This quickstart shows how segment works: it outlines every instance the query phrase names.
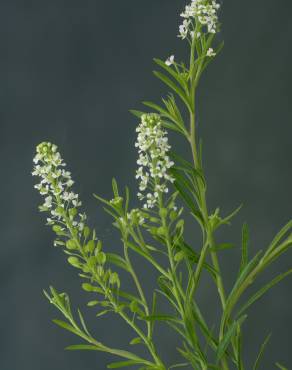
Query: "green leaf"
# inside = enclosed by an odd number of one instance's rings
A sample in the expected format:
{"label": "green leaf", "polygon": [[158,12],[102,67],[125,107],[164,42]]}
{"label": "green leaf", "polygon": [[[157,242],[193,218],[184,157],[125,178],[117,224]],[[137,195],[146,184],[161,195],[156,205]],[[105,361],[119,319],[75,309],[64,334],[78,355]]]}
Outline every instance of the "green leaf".
{"label": "green leaf", "polygon": [[171,75],[179,84],[186,92],[188,91],[188,87],[185,78],[178,73],[172,68],[171,67],[166,65],[165,62],[157,58],[154,58],[154,62],[161,67]]}
{"label": "green leaf", "polygon": [[237,325],[237,331],[235,340],[236,358],[236,364],[238,368],[238,370],[244,370],[244,368],[242,358],[242,336],[241,332],[240,327],[241,326]]}
{"label": "green leaf", "polygon": [[176,125],[170,122],[166,121],[163,119],[162,118],[162,123],[164,127],[170,130],[172,130],[176,132],[178,132],[182,134],[185,134],[183,130],[181,129]]}
{"label": "green leaf", "polygon": [[202,215],[200,211],[195,207],[194,202],[190,195],[187,193],[183,187],[179,182],[175,181],[174,184],[175,187],[178,191],[180,195],[184,201],[186,205],[190,208],[192,214],[200,221],[201,225],[204,225],[204,220]]}
{"label": "green leaf", "polygon": [[158,105],[158,104],[148,101],[143,101],[142,104],[154,110],[158,111],[161,115],[166,117],[170,119],[172,119],[171,115],[163,108]]}
{"label": "green leaf", "polygon": [[217,365],[218,363],[224,355],[226,350],[230,343],[230,342],[236,333],[238,326],[242,326],[241,325],[245,319],[246,319],[247,315],[243,315],[239,320],[235,321],[230,325],[221,342],[219,343],[216,355],[217,361]]}
{"label": "green leaf", "polygon": [[270,282],[263,287],[252,296],[243,306],[238,313],[237,316],[239,316],[245,311],[256,301],[262,297],[268,290],[277,284],[281,281],[286,277],[292,273],[292,269],[289,269],[288,271],[279,275]]}
{"label": "green leaf", "polygon": [[120,256],[116,254],[112,253],[106,253],[106,256],[107,262],[117,266],[129,272],[129,268],[127,262]]}
{"label": "green leaf", "polygon": [[65,350],[75,351],[76,350],[92,350],[97,351],[99,350],[97,346],[91,345],[86,345],[80,344],[82,345],[71,345],[65,348]]}
{"label": "green leaf", "polygon": [[87,306],[91,307],[95,306],[99,304],[99,301],[95,300],[96,301],[89,301],[87,304]]}
{"label": "green leaf", "polygon": [[170,171],[173,176],[174,177],[176,182],[183,188],[184,188],[190,192],[190,193],[197,201],[198,203],[199,197],[197,189],[191,181],[189,177],[182,174],[181,173],[178,168],[172,168]]}
{"label": "green leaf", "polygon": [[108,310],[104,310],[102,311],[97,313],[96,316],[96,317],[100,317],[103,316],[109,312],[113,311],[111,310],[110,310],[106,309]]}
{"label": "green leaf", "polygon": [[210,251],[218,252],[218,251],[234,248],[234,244],[230,243],[221,243],[216,245],[212,248],[209,248]]}
{"label": "green leaf", "polygon": [[76,257],[73,256],[69,257],[67,261],[68,261],[68,263],[74,267],[79,268],[81,268],[80,260]]}
{"label": "green leaf", "polygon": [[[156,314],[157,300],[157,294],[154,290],[153,294],[152,303],[151,311],[151,315],[155,315]],[[150,322],[150,329],[151,337],[153,336],[155,321],[151,321],[153,322]]]}
{"label": "green leaf", "polygon": [[238,289],[244,281],[249,274],[257,264],[259,260],[260,254],[261,256],[262,251],[259,251],[253,258],[246,266],[241,272],[235,283],[231,292],[228,297],[227,302],[227,304],[231,301],[233,297],[236,293]]}
{"label": "green leaf", "polygon": [[172,160],[180,164],[185,170],[191,171],[195,168],[194,167],[191,163],[187,161],[183,158],[173,151],[170,151],[170,156]]}
{"label": "green leaf", "polygon": [[175,364],[169,367],[168,369],[171,369],[184,367],[189,366],[189,363],[182,363],[178,364]]}
{"label": "green leaf", "polygon": [[241,209],[243,205],[240,205],[239,207],[235,209],[232,213],[223,219],[221,221],[218,225],[217,227],[223,224],[225,224],[229,225],[232,218],[236,216],[239,212]]}
{"label": "green leaf", "polygon": [[271,337],[271,332],[266,338],[260,348],[260,350],[255,362],[254,367],[253,365],[253,370],[257,370],[258,368],[263,355],[266,347]]}
{"label": "green leaf", "polygon": [[107,364],[107,368],[112,369],[125,367],[134,365],[141,364],[141,362],[136,362],[138,361],[129,360],[131,361],[125,361],[112,363],[108,365]]}
{"label": "green leaf", "polygon": [[185,132],[187,132],[186,131],[183,118],[182,117],[181,113],[176,103],[175,98],[172,94],[170,94],[167,99],[162,99],[164,104],[166,107],[169,113],[174,119],[177,125]]}
{"label": "green leaf", "polygon": [[155,315],[143,316],[143,319],[146,321],[169,321],[181,324],[182,325],[183,325],[182,321],[174,316],[161,314],[157,314]]}
{"label": "green leaf", "polygon": [[161,73],[157,71],[153,71],[154,75],[163,82],[175,92],[182,100],[190,111],[192,110],[189,100],[189,99],[183,90],[178,86],[170,79],[162,73]]}
{"label": "green leaf", "polygon": [[112,180],[112,186],[114,197],[117,197],[115,198],[119,197],[119,194],[117,182],[114,177]]}
{"label": "green leaf", "polygon": [[292,228],[292,220],[290,220],[276,235],[270,244],[266,253],[266,255],[273,250],[276,246],[281,240]]}
{"label": "green leaf", "polygon": [[66,245],[67,249],[72,250],[76,250],[78,249],[78,245],[76,241],[73,239],[69,239],[68,241],[67,239]]}
{"label": "green leaf", "polygon": [[[184,241],[181,242],[176,245],[183,251],[190,261],[194,263],[198,263],[200,256],[197,252],[196,252]],[[216,280],[218,273],[211,265],[206,262],[203,263],[203,268],[207,270],[215,280]]]}
{"label": "green leaf", "polygon": [[68,323],[61,320],[55,319],[51,320],[57,325],[64,329],[65,329],[77,335],[80,335],[80,331],[78,330]]}
{"label": "green leaf", "polygon": [[131,113],[135,116],[139,118],[141,118],[143,114],[144,114],[146,113],[141,111],[135,110],[130,110],[130,114]]}
{"label": "green leaf", "polygon": [[83,232],[84,238],[87,239],[89,237],[90,233],[90,228],[87,226],[85,226]]}
{"label": "green leaf", "polygon": [[284,367],[284,366],[277,362],[275,365],[281,370],[288,370],[288,368]]}
{"label": "green leaf", "polygon": [[212,348],[216,351],[217,349],[218,343],[216,339],[214,337],[212,333],[209,329],[207,325],[197,304],[193,301],[192,303],[191,301],[192,306],[192,310],[194,318],[199,325],[199,326],[201,330],[204,335],[207,342],[210,346]]}
{"label": "green leaf", "polygon": [[241,259],[240,272],[245,268],[248,262],[248,255],[249,237],[249,229],[247,223],[244,223],[243,227],[242,228],[242,255]]}
{"label": "green leaf", "polygon": [[130,301],[137,301],[142,307],[143,305],[143,301],[134,295],[123,291],[119,289],[113,288],[112,287],[112,292],[116,294],[120,297],[124,298]]}
{"label": "green leaf", "polygon": [[141,103],[145,104],[144,105],[156,111],[158,111],[162,118],[163,117],[164,117],[168,119],[174,123],[174,125],[168,121],[162,120],[163,124],[165,127],[175,131],[179,131],[181,133],[185,134],[184,130],[182,129],[182,125],[177,121],[177,117],[173,117],[169,112],[160,106],[152,102],[148,101],[145,101]]}
{"label": "green leaf", "polygon": [[81,324],[86,334],[89,334],[87,335],[91,336],[88,330],[83,317],[81,312],[78,308],[78,313]]}
{"label": "green leaf", "polygon": [[130,345],[135,345],[143,343],[140,337],[135,337],[137,338],[133,338],[130,342]]}

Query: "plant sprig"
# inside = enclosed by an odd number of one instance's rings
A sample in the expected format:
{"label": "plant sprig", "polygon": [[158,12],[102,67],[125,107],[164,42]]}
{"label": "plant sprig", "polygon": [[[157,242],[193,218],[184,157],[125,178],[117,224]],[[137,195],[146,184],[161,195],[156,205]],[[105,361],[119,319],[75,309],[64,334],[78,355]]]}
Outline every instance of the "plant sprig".
{"label": "plant sprig", "polygon": [[[241,241],[241,254],[237,276],[230,291],[226,291],[218,254],[235,246],[229,242],[217,244],[216,231],[224,225],[228,225],[240,210],[241,206],[229,215],[223,216],[219,208],[211,211],[207,203],[207,180],[204,173],[201,141],[198,136],[196,120],[196,104],[198,85],[205,70],[222,49],[224,43],[218,44],[216,35],[220,29],[218,13],[220,7],[215,0],[192,0],[181,15],[184,19],[179,28],[179,37],[187,42],[189,49],[189,62],[177,62],[173,54],[166,61],[156,58],[154,62],[158,68],[153,74],[168,88],[168,95],[159,103],[144,100],[143,105],[152,112],[131,111],[140,121],[137,130],[138,168],[136,172],[139,187],[138,198],[142,203],[140,207],[132,209],[129,188],[121,194],[116,180],[112,180],[113,198],[108,200],[95,194],[95,198],[104,205],[104,209],[113,219],[113,224],[120,234],[121,246],[120,253],[113,253],[88,226],[86,214],[79,212],[82,205],[78,195],[71,190],[74,183],[55,144],[44,142],[37,147],[33,175],[40,177],[40,183],[35,186],[46,199],[39,209],[48,214],[47,222],[57,236],[53,244],[62,248],[70,265],[77,269],[84,290],[95,297],[88,302],[88,306],[97,311],[97,318],[113,312],[128,324],[135,336],[130,342],[131,346],[142,344],[147,350],[150,359],[145,359],[131,352],[106,346],[91,335],[81,311],[77,309],[78,323],[73,314],[67,293],[59,293],[52,286],[45,294],[48,299],[61,313],[67,321],[56,319],[54,323],[81,338],[84,343],[66,347],[70,350],[94,350],[109,353],[123,360],[108,365],[108,369],[137,366],[141,370],[152,369],[161,370],[188,367],[198,370],[218,369],[227,370],[235,367],[239,370],[251,368],[245,365],[243,347],[243,324],[247,318],[246,311],[270,289],[292,273],[292,269],[279,274],[251,295],[248,295],[249,288],[263,272],[292,246],[292,219],[285,225],[266,248],[251,257],[249,228],[246,223],[242,226]],[[200,285],[203,271],[209,274],[218,291],[218,298],[221,304],[221,314],[218,330],[210,327],[200,307],[196,293]],[[170,364],[158,353],[155,335],[155,322],[165,322],[180,338],[181,344],[178,350],[183,359],[180,363]],[[153,268],[157,275],[157,287],[152,291],[151,300],[147,297],[143,282],[131,255],[137,255]],[[186,212],[201,227],[201,243],[195,245],[185,237],[184,222]],[[189,158],[184,158],[172,148],[168,140],[169,129],[183,137],[190,149]],[[135,287],[135,291],[128,291],[120,277],[120,270],[130,275]],[[253,366],[254,370],[258,369],[270,336],[263,343]],[[167,313],[159,311],[159,299],[166,299],[171,310]],[[286,369],[277,362],[277,368]]]}

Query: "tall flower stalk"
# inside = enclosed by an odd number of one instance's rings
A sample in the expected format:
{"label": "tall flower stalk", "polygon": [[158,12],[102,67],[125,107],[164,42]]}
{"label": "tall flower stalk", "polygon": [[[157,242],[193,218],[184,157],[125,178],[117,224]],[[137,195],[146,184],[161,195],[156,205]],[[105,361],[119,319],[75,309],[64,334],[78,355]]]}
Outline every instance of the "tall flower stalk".
{"label": "tall flower stalk", "polygon": [[[78,195],[72,189],[74,183],[56,145],[46,142],[39,145],[34,160],[35,166],[32,174],[41,180],[35,187],[45,199],[39,210],[47,214],[47,223],[56,234],[54,245],[61,247],[68,258],[69,264],[76,268],[82,281],[82,288],[96,297],[88,302],[88,306],[98,310],[98,317],[114,312],[130,326],[134,335],[130,345],[143,344],[147,350],[148,357],[142,357],[132,352],[107,346],[92,336],[80,311],[77,320],[72,312],[69,298],[66,293],[60,293],[52,287],[45,294],[49,300],[64,316],[66,321],[54,320],[56,324],[82,338],[83,344],[67,347],[71,350],[95,350],[110,353],[123,360],[110,364],[109,368],[131,368],[161,370],[186,367],[198,370],[257,369],[270,337],[266,338],[253,365],[245,360],[244,353],[243,326],[248,308],[273,286],[292,273],[292,269],[280,274],[251,295],[248,289],[263,271],[292,246],[292,219],[287,223],[264,250],[251,257],[249,253],[249,230],[247,224],[243,224],[241,239],[241,257],[237,276],[230,291],[225,288],[218,255],[227,249],[233,247],[230,243],[219,244],[216,240],[216,230],[224,225],[229,224],[240,208],[229,215],[223,217],[219,208],[211,212],[207,204],[207,189],[202,160],[202,148],[198,135],[196,121],[196,109],[197,91],[201,76],[209,64],[221,51],[223,44],[217,44],[216,35],[220,30],[219,13],[220,6],[216,0],[192,0],[181,13],[182,23],[179,27],[179,38],[186,41],[189,48],[189,62],[177,62],[178,58],[172,55],[165,60],[154,59],[160,70],[153,73],[169,88],[169,95],[159,104],[148,101],[143,103],[151,112],[132,110],[133,114],[139,118],[136,145],[138,152],[136,176],[139,190],[137,197],[141,207],[130,209],[130,192],[127,187],[121,194],[115,179],[112,183],[113,197],[108,200],[95,194],[95,198],[103,204],[105,209],[113,218],[113,224],[121,234],[121,252],[117,254],[111,252],[109,247],[104,247],[95,232],[88,227],[86,215],[80,211],[82,205]],[[205,318],[196,294],[203,272],[210,275],[218,291],[218,298],[221,304],[221,316],[215,332]],[[163,358],[157,349],[154,329],[157,321],[162,321],[173,329],[173,333],[181,338],[181,346],[177,349],[182,357],[181,363],[170,364],[168,358]],[[157,286],[150,299],[146,297],[144,283],[132,260],[132,254],[137,254],[153,267],[157,274]],[[186,240],[184,230],[184,216],[189,213],[202,230],[201,248],[195,248],[192,241]],[[190,149],[190,158],[182,158],[169,144],[168,133],[170,129],[184,138]],[[124,287],[119,274],[120,269],[131,276],[135,288],[133,292]],[[161,312],[159,302],[165,298],[171,309],[171,314]],[[239,300],[245,292],[246,300]],[[278,369],[286,368],[277,363]]]}

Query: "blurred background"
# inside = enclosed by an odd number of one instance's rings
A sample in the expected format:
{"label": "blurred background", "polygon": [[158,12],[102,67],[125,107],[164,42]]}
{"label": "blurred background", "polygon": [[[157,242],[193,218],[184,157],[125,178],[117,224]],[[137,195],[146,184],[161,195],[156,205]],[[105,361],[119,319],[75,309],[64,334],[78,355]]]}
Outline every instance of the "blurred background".
{"label": "blurred background", "polygon": [[[120,249],[119,238],[101,207],[92,196],[93,192],[111,198],[111,177],[116,177],[121,186],[128,184],[132,191],[132,206],[137,205],[134,174],[137,154],[134,147],[136,119],[127,111],[131,108],[142,109],[140,102],[144,100],[157,100],[168,91],[152,75],[154,57],[165,59],[173,53],[179,61],[186,57],[186,44],[177,38],[180,12],[186,3],[180,0],[115,1],[97,0],[30,0],[2,0],[0,4],[0,84],[1,98],[0,121],[1,201],[0,294],[0,370],[83,370],[104,369],[112,359],[105,354],[95,353],[65,352],[64,347],[82,341],[54,326],[50,319],[60,317],[43,296],[42,289],[51,285],[70,294],[73,306],[81,308],[97,338],[105,343],[127,348],[126,338],[133,338],[132,334],[118,318],[96,319],[93,310],[86,307],[88,295],[80,290],[80,282],[74,269],[68,266],[61,250],[52,247],[53,233],[45,224],[45,217],[36,210],[42,199],[33,187],[34,181],[31,174],[35,146],[46,139],[57,144],[72,173],[89,219],[107,249]],[[224,215],[243,203],[244,207],[231,226],[226,227],[218,237],[224,241],[237,243],[237,248],[224,252],[224,279],[229,290],[236,275],[240,253],[239,243],[242,223],[248,221],[251,231],[251,254],[265,247],[274,235],[291,217],[291,139],[292,135],[291,82],[292,3],[285,0],[235,0],[224,2],[221,17],[223,28],[220,38],[225,40],[225,50],[211,65],[201,82],[198,102],[199,116],[199,131],[204,143],[204,164],[208,181],[208,198],[210,210],[220,206]],[[276,360],[292,368],[291,342],[292,314],[291,277],[270,292],[249,310],[249,319],[244,325],[244,356],[249,370],[263,339],[270,332],[274,333],[262,364],[264,370],[274,369]],[[208,278],[204,277],[198,298],[211,323],[220,310],[219,302]],[[169,330],[161,326],[157,332],[161,343],[160,350],[170,364],[179,358],[175,350],[178,342]],[[272,278],[279,271],[283,272],[292,267],[290,252],[258,280],[257,287]],[[142,260],[136,259],[135,264],[149,290],[156,279]],[[171,140],[177,151],[189,155],[183,142],[171,135]],[[191,238],[194,229],[190,226],[187,232]]]}

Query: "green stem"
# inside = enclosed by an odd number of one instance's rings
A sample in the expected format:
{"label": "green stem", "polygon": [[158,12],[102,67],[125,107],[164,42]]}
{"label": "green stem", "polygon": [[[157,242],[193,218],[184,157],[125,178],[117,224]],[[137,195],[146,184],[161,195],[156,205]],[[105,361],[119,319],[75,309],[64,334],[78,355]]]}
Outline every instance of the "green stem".
{"label": "green stem", "polygon": [[[211,257],[213,265],[217,272],[216,277],[216,281],[222,307],[224,312],[226,301],[225,291],[221,275],[221,271],[217,255],[213,250],[215,246],[215,242],[212,228],[210,224],[207,204],[205,187],[202,179],[198,178],[197,182],[198,186],[200,205],[200,207],[204,221],[206,234],[206,241],[202,250],[200,256],[195,274],[195,281],[193,290],[193,294],[197,287],[205,259],[206,259],[208,250],[211,249]],[[190,83],[190,96],[192,103],[192,109],[190,112],[190,130],[189,141],[191,148],[194,165],[195,169],[200,171],[202,170],[201,161],[198,154],[196,139],[195,105],[195,97],[196,87],[198,83],[198,76],[200,73],[201,64],[196,74],[192,72]],[[192,71],[194,52],[194,42],[193,40],[191,51],[190,70]],[[222,361],[222,366],[224,370],[228,370],[228,365],[224,357]]]}
{"label": "green stem", "polygon": [[[129,271],[132,277],[144,306],[146,316],[150,316],[149,308],[142,287],[129,257],[128,251],[128,247],[126,242],[128,237],[126,236],[128,235],[123,235],[124,252],[125,260],[126,260],[128,265]],[[147,336],[150,341],[151,338],[151,325],[150,321],[147,321]]]}
{"label": "green stem", "polygon": [[[218,291],[220,298],[223,310],[225,309],[226,303],[225,291],[221,275],[221,271],[217,255],[212,249],[215,247],[215,242],[213,232],[209,220],[208,210],[207,206],[205,186],[200,178],[197,180],[200,199],[200,206],[206,229],[206,238],[208,243],[206,244],[201,253],[199,263],[198,262],[199,269],[196,274],[199,278],[201,270],[207,254],[208,249],[211,249],[211,256],[213,265],[217,272],[216,277]],[[198,154],[196,142],[195,117],[195,113],[190,113],[190,137],[189,139],[192,151],[193,160],[195,168],[196,169],[201,171],[202,170]]]}

